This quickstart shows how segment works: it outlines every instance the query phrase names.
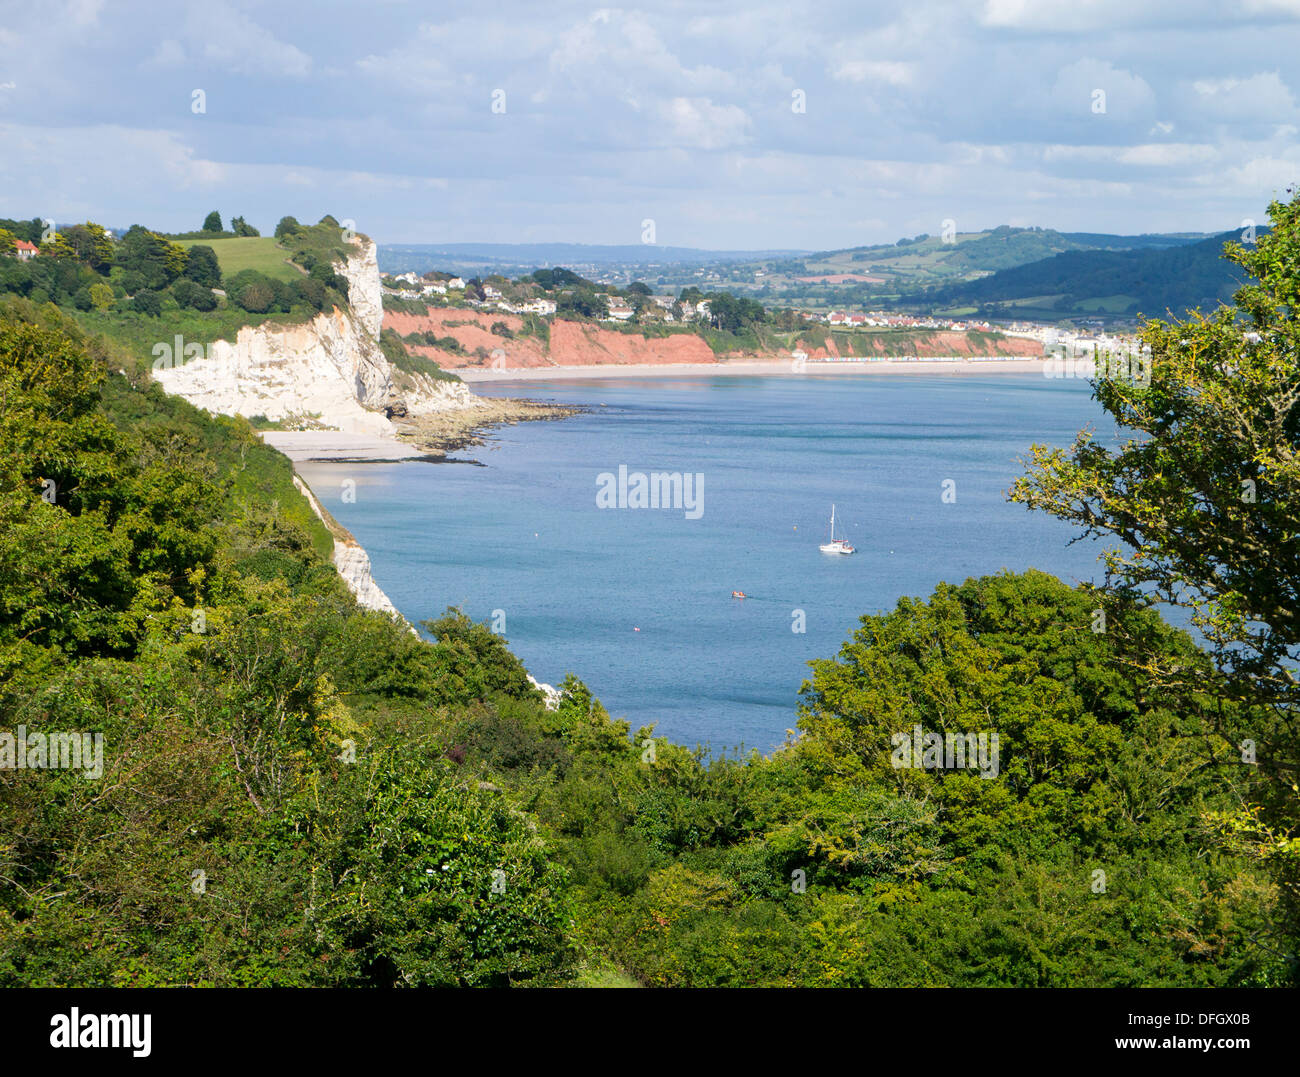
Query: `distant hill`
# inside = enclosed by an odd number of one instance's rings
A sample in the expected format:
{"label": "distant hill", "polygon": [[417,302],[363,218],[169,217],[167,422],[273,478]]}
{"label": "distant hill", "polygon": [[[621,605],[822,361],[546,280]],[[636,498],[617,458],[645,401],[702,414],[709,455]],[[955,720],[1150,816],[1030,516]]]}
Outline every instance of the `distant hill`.
{"label": "distant hill", "polygon": [[829,250],[790,257],[767,257],[721,267],[716,274],[724,285],[743,290],[769,304],[828,309],[844,306],[880,307],[937,286],[976,280],[999,271],[1039,261],[1067,251],[1168,249],[1204,240],[1209,233],[1146,234],[1130,236],[1101,233],[1062,233],[1052,229],[1003,226],[986,231],[958,233],[945,240],[942,235],[923,234],[885,244]]}
{"label": "distant hill", "polygon": [[933,311],[955,310],[992,316],[1047,320],[1095,317],[1105,320],[1130,320],[1138,314],[1157,318],[1169,311],[1181,316],[1194,307],[1211,309],[1228,300],[1244,280],[1240,269],[1222,257],[1224,242],[1241,239],[1238,231],[1230,231],[1196,242],[1158,248],[1119,250],[1071,250],[1031,263],[1004,269],[982,279],[952,284],[902,298],[899,304],[912,305],[921,300]]}
{"label": "distant hill", "polygon": [[1169,248],[1206,239],[1205,234],[1183,234],[1126,236],[1088,233],[1063,233],[1050,229],[1001,226],[986,232],[958,233],[946,242],[942,237],[926,234],[889,244],[815,253],[801,260],[806,275],[853,273],[887,277],[886,282],[896,288],[933,284],[947,280],[966,279],[1033,262],[1072,250]]}

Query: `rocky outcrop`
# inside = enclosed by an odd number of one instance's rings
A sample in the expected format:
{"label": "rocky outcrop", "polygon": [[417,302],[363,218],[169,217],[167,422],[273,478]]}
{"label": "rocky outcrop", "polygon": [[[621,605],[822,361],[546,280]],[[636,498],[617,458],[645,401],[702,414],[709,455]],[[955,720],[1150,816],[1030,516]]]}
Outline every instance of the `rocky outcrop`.
{"label": "rocky outcrop", "polygon": [[[162,360],[155,363],[154,377],[164,388],[212,412],[279,419],[309,415],[318,417],[319,423],[347,433],[392,438],[398,433],[393,420],[414,420],[440,412],[482,408],[491,403],[474,396],[466,384],[394,370],[378,344],[383,318],[381,285],[374,242],[358,236],[355,252],[334,268],[348,280],[349,309],[334,309],[298,326],[269,323],[241,328],[234,342],[218,341],[204,348],[177,340],[164,346]],[[417,634],[373,578],[368,552],[324,508],[305,482],[295,474],[293,482],[334,537],[332,560],[341,578],[362,607],[387,613]],[[558,705],[559,691],[530,677],[551,710]]]}
{"label": "rocky outcrop", "polygon": [[385,593],[372,578],[370,558],[364,548],[353,539],[341,541],[336,539],[333,552],[333,561],[338,572],[355,597],[359,605],[365,608],[382,611],[404,620]]}
{"label": "rocky outcrop", "polygon": [[348,299],[353,314],[360,322],[363,328],[374,340],[378,340],[383,322],[382,289],[380,274],[377,262],[377,246],[369,237],[358,236],[353,245],[357,249],[343,263],[335,263],[335,270],[348,281]]}
{"label": "rocky outcrop", "polygon": [[545,709],[553,711],[558,709],[562,694],[560,690],[549,684],[538,681],[528,673],[528,679],[532,686],[542,693]]}

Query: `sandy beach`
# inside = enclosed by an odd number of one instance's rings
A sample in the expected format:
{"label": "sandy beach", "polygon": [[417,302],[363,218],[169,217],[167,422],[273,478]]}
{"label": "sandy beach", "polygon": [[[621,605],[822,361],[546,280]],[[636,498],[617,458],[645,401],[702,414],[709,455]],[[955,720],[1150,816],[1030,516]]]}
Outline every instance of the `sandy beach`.
{"label": "sandy beach", "polygon": [[468,383],[649,377],[661,378],[691,376],[770,376],[809,377],[872,374],[948,375],[957,376],[1042,373],[1045,360],[1038,358],[972,360],[959,358],[951,360],[884,360],[865,362],[828,362],[806,361],[798,370],[792,361],[743,361],[707,364],[641,364],[554,366],[511,369],[458,368],[451,370]]}
{"label": "sandy beach", "polygon": [[264,442],[279,450],[295,463],[306,461],[363,462],[390,462],[409,459],[433,458],[431,454],[421,451],[415,446],[390,438],[373,435],[353,434],[334,431],[271,431],[262,432]]}
{"label": "sandy beach", "polygon": [[483,397],[475,399],[473,406],[447,409],[396,421],[391,434],[368,434],[333,431],[289,431],[269,430],[262,433],[263,441],[282,452],[294,462],[312,461],[385,463],[406,460],[441,460],[447,453],[483,443],[484,433],[494,428],[529,421],[553,421],[578,413],[582,408],[512,398]]}

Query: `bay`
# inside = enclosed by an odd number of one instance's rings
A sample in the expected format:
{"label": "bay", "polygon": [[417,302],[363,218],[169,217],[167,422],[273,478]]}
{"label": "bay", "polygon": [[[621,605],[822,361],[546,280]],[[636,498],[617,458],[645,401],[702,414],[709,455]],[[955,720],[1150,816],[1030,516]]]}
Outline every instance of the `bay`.
{"label": "bay", "polygon": [[[592,410],[564,421],[521,424],[492,433],[488,444],[444,463],[302,464],[298,468],[327,507],[369,552],[376,581],[413,624],[455,605],[477,621],[494,621],[534,677],[558,685],[569,671],[583,679],[612,714],[691,746],[772,749],[795,724],[798,693],[810,659],[833,656],[864,615],[892,607],[901,595],[928,596],[938,582],[1034,566],[1072,583],[1100,577],[1096,543],[1069,544],[1073,529],[1004,499],[1032,442],[1069,446],[1078,430],[1094,423],[1109,440],[1114,431],[1084,382],[1029,375],[930,376],[867,374],[826,377],[671,377],[492,384],[476,391],[586,405]],[[620,469],[699,476],[702,510],[597,507],[601,475]],[[832,502],[836,505],[836,533],[856,545],[853,557],[822,554]]]}

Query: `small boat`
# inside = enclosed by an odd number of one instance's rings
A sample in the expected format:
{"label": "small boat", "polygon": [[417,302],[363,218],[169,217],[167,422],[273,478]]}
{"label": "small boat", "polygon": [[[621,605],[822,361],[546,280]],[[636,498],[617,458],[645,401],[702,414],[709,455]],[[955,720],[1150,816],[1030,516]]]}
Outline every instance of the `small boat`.
{"label": "small boat", "polygon": [[747,597],[743,591],[733,590],[731,594],[733,598],[742,599]]}
{"label": "small boat", "polygon": [[835,508],[833,503],[830,521],[830,540],[826,543],[822,544],[818,547],[823,553],[848,555],[855,553],[855,548],[844,539],[836,539],[834,534]]}

